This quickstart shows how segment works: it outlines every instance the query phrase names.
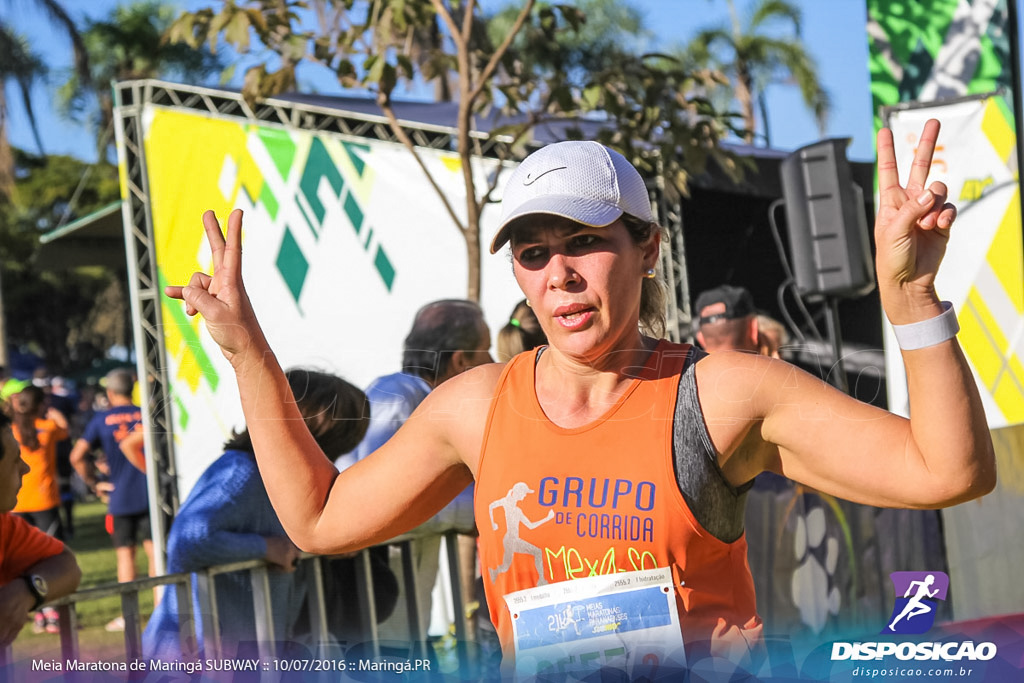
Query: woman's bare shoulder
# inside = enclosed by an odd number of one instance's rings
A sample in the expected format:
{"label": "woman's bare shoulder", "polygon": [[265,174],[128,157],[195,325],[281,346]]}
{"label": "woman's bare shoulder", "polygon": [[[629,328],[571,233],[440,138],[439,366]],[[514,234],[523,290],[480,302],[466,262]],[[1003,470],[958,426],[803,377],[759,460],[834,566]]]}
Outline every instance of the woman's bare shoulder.
{"label": "woman's bare shoulder", "polygon": [[803,406],[802,411],[814,404],[829,405],[843,395],[828,391],[827,385],[821,380],[785,361],[747,352],[733,351],[721,351],[707,356],[699,361],[695,367],[697,390],[703,416],[715,438],[715,425],[741,425],[763,419],[778,411],[780,406]]}
{"label": "woman's bare shoulder", "polygon": [[695,367],[697,387],[701,403],[706,413],[709,409],[733,407],[739,402],[749,401],[763,383],[768,374],[779,371],[775,364],[788,365],[783,362],[752,353],[736,351],[720,351],[706,356],[699,360]]}

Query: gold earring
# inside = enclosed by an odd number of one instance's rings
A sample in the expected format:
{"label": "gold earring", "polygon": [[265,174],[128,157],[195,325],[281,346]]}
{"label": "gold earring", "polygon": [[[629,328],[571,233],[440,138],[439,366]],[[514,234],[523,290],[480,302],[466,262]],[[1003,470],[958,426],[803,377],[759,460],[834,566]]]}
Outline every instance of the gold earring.
{"label": "gold earring", "polygon": [[656,275],[656,272],[654,268],[650,268],[645,271],[644,277],[647,279],[654,279]]}
{"label": "gold earring", "polygon": [[525,302],[527,306],[532,308],[532,306],[531,302],[527,299]]}

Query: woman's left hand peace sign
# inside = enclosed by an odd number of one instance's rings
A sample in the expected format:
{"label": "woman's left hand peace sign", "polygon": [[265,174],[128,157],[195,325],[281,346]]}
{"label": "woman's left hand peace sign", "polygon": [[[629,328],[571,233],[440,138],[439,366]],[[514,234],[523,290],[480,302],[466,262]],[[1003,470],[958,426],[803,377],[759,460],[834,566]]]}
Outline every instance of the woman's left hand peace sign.
{"label": "woman's left hand peace sign", "polygon": [[934,308],[938,303],[934,290],[934,279],[943,257],[951,228],[956,216],[956,208],[946,201],[948,188],[941,181],[926,185],[940,127],[938,120],[931,119],[924,126],[905,188],[900,185],[892,133],[888,128],[880,130],[877,137],[879,205],[875,226],[876,268],[883,305],[892,324],[904,324],[935,315]]}

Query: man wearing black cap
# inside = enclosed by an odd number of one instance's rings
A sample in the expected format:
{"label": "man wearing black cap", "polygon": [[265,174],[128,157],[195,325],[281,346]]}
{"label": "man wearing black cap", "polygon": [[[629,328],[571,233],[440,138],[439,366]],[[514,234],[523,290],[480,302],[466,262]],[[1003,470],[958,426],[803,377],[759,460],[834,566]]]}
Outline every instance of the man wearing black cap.
{"label": "man wearing black cap", "polygon": [[759,336],[757,318],[751,295],[745,288],[726,285],[721,286],[702,292],[696,299],[695,309],[698,315],[696,337],[701,346],[710,353],[724,350],[759,351]]}

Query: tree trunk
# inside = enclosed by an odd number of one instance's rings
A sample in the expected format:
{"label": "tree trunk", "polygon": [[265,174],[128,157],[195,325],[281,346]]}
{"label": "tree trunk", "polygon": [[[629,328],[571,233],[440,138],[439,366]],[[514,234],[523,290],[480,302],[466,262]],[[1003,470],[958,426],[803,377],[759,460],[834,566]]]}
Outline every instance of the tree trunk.
{"label": "tree trunk", "polygon": [[470,128],[467,108],[464,119],[466,123],[460,126],[459,139],[459,149],[466,195],[467,220],[465,228],[462,233],[466,242],[467,252],[467,299],[479,303],[481,299],[481,261],[480,222],[483,204],[478,202],[472,163],[472,150],[470,145],[468,132]]}
{"label": "tree trunk", "polygon": [[464,236],[466,241],[467,265],[467,299],[479,303],[481,299],[481,250],[479,224],[479,215],[469,221]]}
{"label": "tree trunk", "polygon": [[772,146],[770,135],[770,128],[768,115],[768,111],[765,92],[762,90],[758,95],[758,101],[759,109],[763,124],[765,128],[764,134],[765,148],[771,148]]}
{"label": "tree trunk", "polygon": [[754,113],[754,107],[752,87],[752,79],[746,64],[742,62],[737,62],[737,81],[736,96],[739,101],[746,131],[744,141],[748,144],[753,144],[755,136],[756,124]]}

